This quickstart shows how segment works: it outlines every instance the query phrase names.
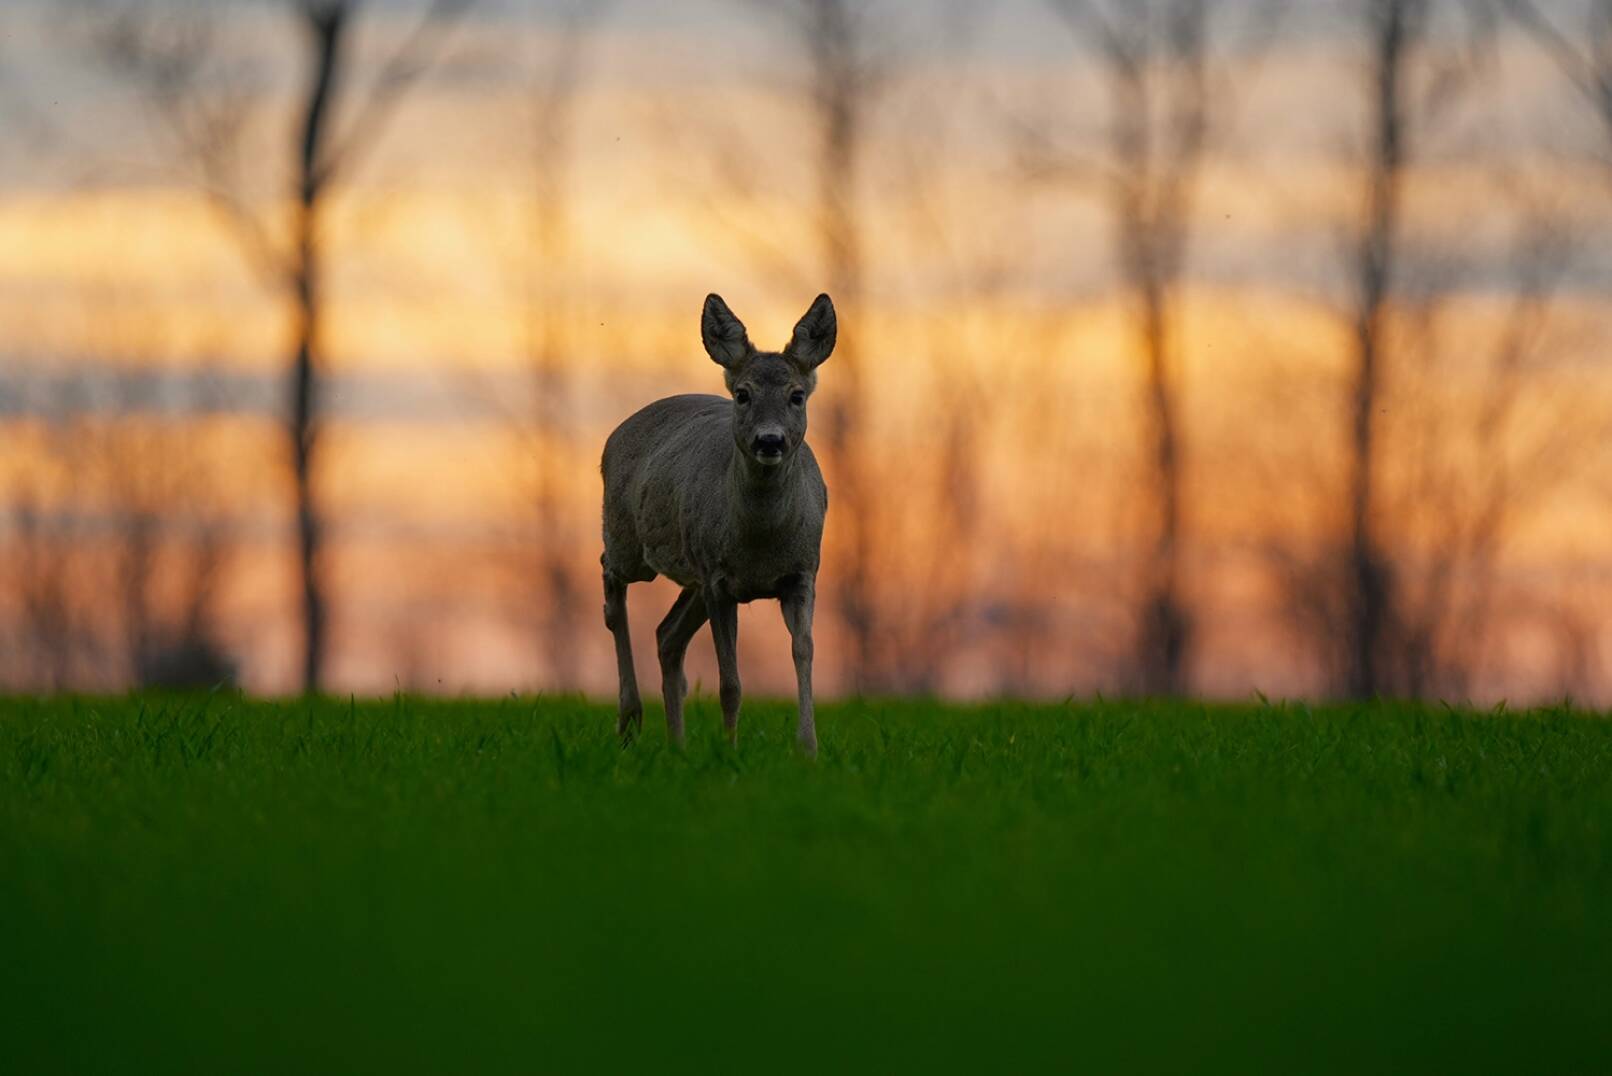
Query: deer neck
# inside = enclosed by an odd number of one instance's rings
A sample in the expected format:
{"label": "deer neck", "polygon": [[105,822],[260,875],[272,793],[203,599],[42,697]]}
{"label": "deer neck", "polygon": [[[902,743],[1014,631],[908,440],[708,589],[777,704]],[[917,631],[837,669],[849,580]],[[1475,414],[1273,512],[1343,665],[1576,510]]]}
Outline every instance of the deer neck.
{"label": "deer neck", "polygon": [[727,479],[729,510],[736,528],[742,531],[768,530],[787,525],[794,514],[798,497],[798,449],[776,466],[765,466],[756,461],[747,453],[734,446],[730,460]]}

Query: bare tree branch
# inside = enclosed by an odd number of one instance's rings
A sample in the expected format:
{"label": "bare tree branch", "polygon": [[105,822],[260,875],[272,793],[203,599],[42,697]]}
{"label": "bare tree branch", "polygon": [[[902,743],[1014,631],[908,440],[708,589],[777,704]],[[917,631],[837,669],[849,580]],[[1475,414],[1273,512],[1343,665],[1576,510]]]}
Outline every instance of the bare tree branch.
{"label": "bare tree branch", "polygon": [[[342,171],[356,167],[386,131],[395,112],[409,91],[440,59],[439,49],[450,25],[474,5],[475,0],[432,0],[430,6],[384,63],[342,134],[332,136],[312,174],[313,183],[321,186]],[[303,0],[309,13],[343,7],[348,0]]]}

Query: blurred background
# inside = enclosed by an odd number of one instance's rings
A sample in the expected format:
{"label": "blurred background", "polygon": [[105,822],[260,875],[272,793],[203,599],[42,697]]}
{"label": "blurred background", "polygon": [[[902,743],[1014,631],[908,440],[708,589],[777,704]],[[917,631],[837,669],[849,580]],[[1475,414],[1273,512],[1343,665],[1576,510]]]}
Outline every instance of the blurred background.
{"label": "blurred background", "polygon": [[[507,0],[10,0],[0,8],[0,688],[28,692],[235,681],[254,693],[613,691],[613,661],[600,613],[598,456],[608,429],[640,405],[673,392],[722,390],[697,334],[704,294],[721,292],[763,347],[778,347],[819,290],[834,296],[842,330],[810,415],[833,495],[817,619],[819,691],[960,695],[1122,693],[1612,701],[1612,1],[1606,0],[1186,0],[530,2]],[[774,603],[744,609],[741,652],[750,691],[790,692],[789,647]],[[653,668],[653,628],[675,592],[661,580],[630,594],[641,671]],[[691,651],[690,682],[716,680],[704,634]]]}

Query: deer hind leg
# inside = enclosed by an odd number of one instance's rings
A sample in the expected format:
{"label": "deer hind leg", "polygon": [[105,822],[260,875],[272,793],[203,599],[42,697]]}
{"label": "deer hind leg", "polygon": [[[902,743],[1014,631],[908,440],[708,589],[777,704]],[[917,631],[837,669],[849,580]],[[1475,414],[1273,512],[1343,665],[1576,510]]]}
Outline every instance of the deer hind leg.
{"label": "deer hind leg", "polygon": [[738,608],[737,603],[707,592],[705,603],[711,623],[711,629],[719,670],[719,694],[725,727],[730,743],[736,746],[741,694],[737,657],[737,630]]}
{"label": "deer hind leg", "polygon": [[642,723],[642,706],[635,674],[628,623],[626,596],[627,582],[606,568],[604,575],[604,620],[614,637],[619,679],[618,734],[624,743],[630,742],[636,735]]}
{"label": "deer hind leg", "polygon": [[708,617],[702,593],[696,587],[683,589],[656,631],[658,655],[662,674],[662,688],[670,741],[681,745],[684,738],[683,705],[688,685],[684,673],[684,659],[689,642]]}
{"label": "deer hind leg", "polygon": [[796,738],[800,746],[808,755],[815,755],[817,751],[812,683],[813,642],[812,629],[815,599],[815,580],[807,577],[795,590],[783,596],[780,602],[784,620],[791,636],[793,658],[797,680],[799,720]]}

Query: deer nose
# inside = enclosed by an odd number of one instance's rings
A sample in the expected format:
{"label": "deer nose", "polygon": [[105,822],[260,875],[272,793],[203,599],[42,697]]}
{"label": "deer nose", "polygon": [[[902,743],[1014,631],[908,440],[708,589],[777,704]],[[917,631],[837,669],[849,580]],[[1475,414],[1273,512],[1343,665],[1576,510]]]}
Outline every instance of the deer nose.
{"label": "deer nose", "polygon": [[782,454],[786,446],[786,439],[781,433],[767,432],[758,434],[755,438],[753,447],[759,454]]}

